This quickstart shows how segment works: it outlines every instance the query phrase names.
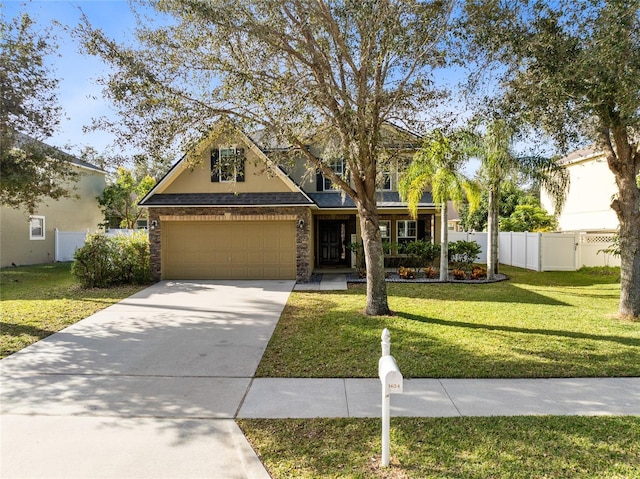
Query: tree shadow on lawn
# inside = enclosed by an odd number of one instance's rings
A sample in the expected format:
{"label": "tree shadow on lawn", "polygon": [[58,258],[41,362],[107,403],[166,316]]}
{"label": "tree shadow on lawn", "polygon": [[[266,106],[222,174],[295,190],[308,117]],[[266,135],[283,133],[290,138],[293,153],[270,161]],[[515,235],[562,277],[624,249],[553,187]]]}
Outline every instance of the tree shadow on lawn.
{"label": "tree shadow on lawn", "polygon": [[388,295],[399,297],[452,301],[486,302],[509,303],[535,304],[557,306],[569,306],[568,303],[504,282],[491,284],[479,285],[419,284],[388,285]]}
{"label": "tree shadow on lawn", "polygon": [[50,330],[28,325],[15,324],[3,321],[0,321],[0,330],[2,333],[2,335],[17,337],[24,335],[26,335],[34,337],[43,338],[55,333],[55,330]]}
{"label": "tree shadow on lawn", "polygon": [[640,347],[640,339],[619,336],[600,335],[564,330],[525,328],[510,326],[475,323],[439,319],[426,317],[399,311],[396,315],[407,320],[416,321],[429,324],[435,324],[450,327],[455,327],[469,329],[475,329],[513,333],[533,334],[560,337],[564,338],[614,342],[625,346]]}

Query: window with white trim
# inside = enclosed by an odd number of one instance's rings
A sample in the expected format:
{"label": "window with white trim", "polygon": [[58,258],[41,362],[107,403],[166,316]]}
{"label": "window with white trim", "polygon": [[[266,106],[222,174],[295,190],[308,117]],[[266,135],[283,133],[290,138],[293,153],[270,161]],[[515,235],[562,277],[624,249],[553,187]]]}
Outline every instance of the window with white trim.
{"label": "window with white trim", "polygon": [[30,216],[29,227],[29,236],[30,240],[45,240],[45,216]]}
{"label": "window with white trim", "polygon": [[212,150],[211,157],[211,182],[243,182],[245,174],[245,156],[243,148],[229,147],[222,147]]}
{"label": "window with white trim", "polygon": [[388,220],[383,220],[379,221],[379,228],[381,233],[381,237],[383,241],[386,240],[390,241],[391,239],[391,234],[390,230],[391,226],[391,222]]}
{"label": "window with white trim", "polygon": [[417,220],[398,220],[397,223],[397,241],[399,244],[413,241],[417,240]]}
{"label": "window with white trim", "polygon": [[391,252],[391,221],[387,220],[380,220],[379,223],[379,227],[381,234],[381,238],[383,243],[384,253],[389,255]]}
{"label": "window with white trim", "polygon": [[[338,159],[339,160],[334,160],[329,163],[329,168],[333,170],[338,177],[344,177],[344,160]],[[324,191],[329,191],[339,189],[333,183],[330,178],[324,177],[323,174],[324,183],[323,181]]]}

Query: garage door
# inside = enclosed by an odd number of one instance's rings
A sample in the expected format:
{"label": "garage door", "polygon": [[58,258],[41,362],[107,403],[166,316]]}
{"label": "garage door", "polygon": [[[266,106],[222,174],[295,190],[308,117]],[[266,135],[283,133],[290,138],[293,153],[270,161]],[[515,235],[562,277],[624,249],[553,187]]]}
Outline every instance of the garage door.
{"label": "garage door", "polygon": [[202,221],[165,221],[162,227],[162,275],[164,279],[296,279],[296,233],[294,221]]}

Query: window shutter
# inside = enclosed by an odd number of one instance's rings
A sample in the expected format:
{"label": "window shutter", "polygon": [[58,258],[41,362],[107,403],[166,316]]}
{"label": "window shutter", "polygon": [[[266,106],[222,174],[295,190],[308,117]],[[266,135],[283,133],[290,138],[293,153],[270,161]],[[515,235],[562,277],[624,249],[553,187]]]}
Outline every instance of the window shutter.
{"label": "window shutter", "polygon": [[219,173],[219,151],[217,148],[211,151],[211,182],[220,182]]}
{"label": "window shutter", "polygon": [[320,171],[318,169],[316,176],[316,191],[324,191],[324,177]]}
{"label": "window shutter", "polygon": [[245,182],[245,157],[243,148],[237,148],[236,151],[235,161],[236,173],[236,178],[235,178],[237,182]]}

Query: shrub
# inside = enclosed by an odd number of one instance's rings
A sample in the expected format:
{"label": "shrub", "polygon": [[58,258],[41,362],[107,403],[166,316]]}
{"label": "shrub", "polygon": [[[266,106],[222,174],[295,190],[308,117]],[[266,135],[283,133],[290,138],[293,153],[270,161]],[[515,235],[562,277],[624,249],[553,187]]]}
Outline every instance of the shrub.
{"label": "shrub", "polygon": [[402,266],[400,266],[398,270],[398,275],[403,279],[415,279],[416,274],[415,269]]}
{"label": "shrub", "polygon": [[111,283],[111,279],[115,276],[116,263],[114,262],[115,250],[115,246],[111,240],[105,234],[96,234],[87,236],[84,246],[76,251],[74,255],[74,262],[72,266],[72,273],[80,282],[82,287],[87,288],[97,287],[100,288],[108,287]]}
{"label": "shrub", "polygon": [[461,280],[466,279],[466,274],[464,270],[458,269],[453,269],[451,273],[455,280]]}
{"label": "shrub", "polygon": [[440,245],[431,243],[431,241],[425,240],[410,241],[412,242],[402,243],[397,245],[397,250],[399,254],[407,255],[407,257],[402,260],[403,263],[411,267],[418,268],[433,265],[434,259],[438,257],[440,252]]}
{"label": "shrub", "polygon": [[481,251],[481,247],[477,242],[460,240],[460,241],[453,242],[448,244],[449,259],[453,264],[455,269],[464,270],[471,270],[471,266],[473,263],[479,256]]}
{"label": "shrub", "polygon": [[128,236],[122,235],[114,237],[108,237],[104,234],[100,233],[88,236],[84,246],[76,251],[72,268],[72,273],[84,288],[104,288],[120,284],[144,284],[150,282],[150,259],[148,239],[145,232],[141,231]]}
{"label": "shrub", "polygon": [[482,279],[486,278],[487,274],[487,272],[486,268],[479,266],[474,266],[471,273],[471,278],[475,280]]}
{"label": "shrub", "polygon": [[423,273],[425,274],[425,277],[431,279],[436,278],[437,274],[438,276],[437,270],[432,266],[430,266],[423,269]]}

